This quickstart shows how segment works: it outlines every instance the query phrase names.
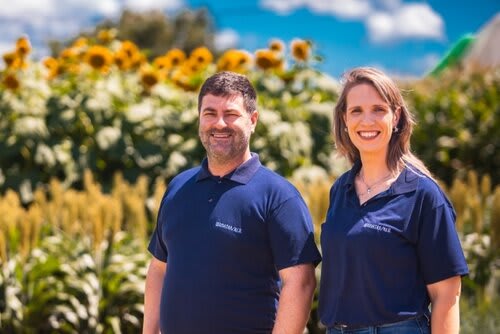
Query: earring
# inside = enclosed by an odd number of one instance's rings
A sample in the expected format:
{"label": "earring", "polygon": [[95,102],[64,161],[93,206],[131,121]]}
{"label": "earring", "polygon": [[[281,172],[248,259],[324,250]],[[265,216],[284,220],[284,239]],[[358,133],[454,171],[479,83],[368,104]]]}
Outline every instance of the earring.
{"label": "earring", "polygon": [[348,132],[348,131],[347,127],[344,127],[344,131],[347,132]]}
{"label": "earring", "polygon": [[393,133],[396,133],[400,130],[396,127],[393,128]]}

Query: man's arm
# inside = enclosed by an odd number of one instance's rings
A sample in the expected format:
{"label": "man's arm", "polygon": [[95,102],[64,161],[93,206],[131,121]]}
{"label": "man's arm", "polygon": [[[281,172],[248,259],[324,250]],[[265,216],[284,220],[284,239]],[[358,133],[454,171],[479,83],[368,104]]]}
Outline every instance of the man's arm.
{"label": "man's arm", "polygon": [[153,258],[150,263],[147,274],[146,279],[144,307],[144,313],[143,334],[156,334],[160,333],[159,327],[160,307],[161,294],[165,273],[166,275],[167,264],[155,258]]}
{"label": "man's arm", "polygon": [[313,264],[300,264],[298,265],[286,268],[279,271],[282,282],[282,286],[275,325],[272,334],[302,334],[308,320],[312,303],[313,294],[316,286],[316,280]]}
{"label": "man's arm", "polygon": [[426,286],[431,300],[431,332],[437,334],[459,334],[459,299],[461,287],[461,276],[455,276]]}

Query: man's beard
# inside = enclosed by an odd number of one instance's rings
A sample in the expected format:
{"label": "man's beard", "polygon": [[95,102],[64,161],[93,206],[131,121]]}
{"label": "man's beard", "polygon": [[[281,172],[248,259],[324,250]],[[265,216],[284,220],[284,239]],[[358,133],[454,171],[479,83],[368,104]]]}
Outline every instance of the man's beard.
{"label": "man's beard", "polygon": [[[230,162],[235,159],[238,158],[244,154],[248,147],[250,138],[243,133],[237,133],[233,130],[229,129],[227,130],[219,131],[213,130],[206,132],[202,137],[202,143],[205,148],[209,160],[215,162],[219,164],[224,164]],[[210,143],[212,136],[210,136],[215,133],[220,134],[229,134],[233,140],[233,142],[227,144],[228,148],[221,150],[216,148],[219,145]]]}

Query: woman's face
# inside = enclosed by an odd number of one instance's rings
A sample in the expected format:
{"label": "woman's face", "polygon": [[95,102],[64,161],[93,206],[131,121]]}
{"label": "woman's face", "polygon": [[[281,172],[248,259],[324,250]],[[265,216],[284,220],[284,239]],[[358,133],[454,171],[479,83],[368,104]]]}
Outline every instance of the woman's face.
{"label": "woman's face", "polygon": [[389,142],[393,133],[393,129],[397,124],[399,116],[399,109],[394,112],[386,102],[382,98],[374,87],[369,84],[364,83],[352,87],[347,95],[347,107],[344,119],[350,139],[355,146],[359,151],[361,155],[382,155],[386,158]]}

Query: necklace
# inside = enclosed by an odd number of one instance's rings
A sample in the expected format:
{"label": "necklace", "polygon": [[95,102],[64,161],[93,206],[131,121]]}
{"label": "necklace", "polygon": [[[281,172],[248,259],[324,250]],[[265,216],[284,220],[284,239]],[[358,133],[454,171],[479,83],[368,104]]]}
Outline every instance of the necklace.
{"label": "necklace", "polygon": [[389,179],[394,175],[391,173],[378,180],[374,183],[372,185],[368,185],[365,181],[363,176],[360,171],[358,174],[360,178],[361,181],[366,188],[366,193],[369,194],[371,193],[372,189],[376,186]]}

